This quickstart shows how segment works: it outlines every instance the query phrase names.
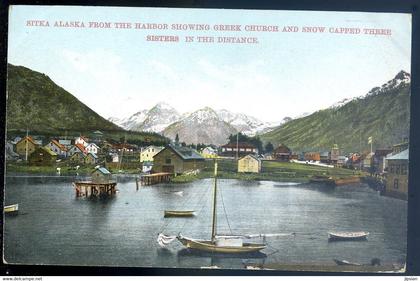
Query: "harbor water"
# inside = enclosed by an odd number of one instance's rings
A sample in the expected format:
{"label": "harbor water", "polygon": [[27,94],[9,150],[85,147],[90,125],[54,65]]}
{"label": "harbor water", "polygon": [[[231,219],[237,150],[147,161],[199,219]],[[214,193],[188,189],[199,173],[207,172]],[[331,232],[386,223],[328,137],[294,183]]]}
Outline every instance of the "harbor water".
{"label": "harbor water", "polygon": [[[260,253],[248,256],[236,256],[203,254],[187,251],[177,240],[162,249],[156,241],[158,234],[173,235],[181,234],[186,237],[208,239],[211,235],[212,189],[214,180],[206,179],[184,184],[160,184],[136,189],[135,177],[117,177],[119,193],[107,200],[76,198],[72,183],[75,177],[6,176],[5,205],[19,203],[19,216],[5,216],[4,227],[4,258],[6,262],[16,264],[91,265],[142,267],[198,268],[215,265],[224,268],[243,268],[245,263],[307,264],[328,265],[334,264],[333,258],[360,263],[368,263],[374,258],[379,258],[382,264],[402,263],[406,257],[407,215],[407,202],[382,196],[364,184],[355,184],[332,188],[316,184],[283,183],[267,181],[243,181],[222,179],[218,180],[217,229],[219,234],[283,234],[279,236],[266,238],[267,248]],[[328,242],[328,231],[366,231],[370,233],[366,241]],[[195,210],[197,216],[190,218],[163,218],[164,210]],[[262,242],[261,237],[250,241]]]}

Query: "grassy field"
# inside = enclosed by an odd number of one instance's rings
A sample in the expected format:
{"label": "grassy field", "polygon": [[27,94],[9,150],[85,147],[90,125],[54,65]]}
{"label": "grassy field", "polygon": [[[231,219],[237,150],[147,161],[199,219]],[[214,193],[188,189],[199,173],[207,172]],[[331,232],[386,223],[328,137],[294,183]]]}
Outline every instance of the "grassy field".
{"label": "grassy field", "polygon": [[[237,162],[232,159],[218,159],[218,177],[228,179],[253,180],[289,181],[298,182],[307,182],[312,176],[319,175],[323,175],[335,178],[343,178],[355,175],[361,175],[358,171],[342,168],[330,168],[311,165],[285,162],[267,161],[262,161],[262,169],[261,173],[237,173]],[[213,177],[214,163],[212,160],[207,160],[203,171],[196,175],[181,175],[174,178],[172,182],[181,183],[193,181],[199,179]]]}
{"label": "grassy field", "polygon": [[[73,165],[62,165],[40,166],[33,166],[22,162],[23,163],[7,163],[6,168],[6,174],[11,173],[37,174],[42,174],[49,175],[57,173],[57,168],[61,168],[60,173],[62,175],[88,175],[94,171],[95,166],[91,165],[79,165],[80,167],[76,170]],[[129,174],[135,174],[139,173],[139,169],[124,169],[122,173]],[[112,173],[118,173],[118,169],[108,169]]]}

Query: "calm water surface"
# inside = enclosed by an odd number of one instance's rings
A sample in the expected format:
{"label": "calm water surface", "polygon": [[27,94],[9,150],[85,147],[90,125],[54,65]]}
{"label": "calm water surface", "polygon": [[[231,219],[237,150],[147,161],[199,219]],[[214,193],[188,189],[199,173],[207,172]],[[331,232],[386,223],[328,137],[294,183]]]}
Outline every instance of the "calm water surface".
{"label": "calm water surface", "polygon": [[[279,237],[267,238],[268,247],[260,254],[248,256],[199,255],[185,250],[179,242],[175,241],[163,250],[156,242],[157,234],[163,231],[166,235],[175,235],[180,232],[185,236],[196,238],[209,238],[211,234],[211,211],[212,179],[206,179],[187,184],[165,184],[143,187],[137,192],[134,177],[118,177],[118,187],[120,192],[113,198],[105,201],[76,198],[72,184],[74,177],[6,177],[5,204],[19,203],[19,216],[5,218],[4,237],[4,259],[10,263],[39,264],[176,267],[196,267],[216,265],[226,268],[243,268],[243,262],[318,264],[333,264],[334,258],[369,264],[371,259],[377,257],[385,264],[400,262],[406,258],[406,219],[407,205],[405,201],[380,196],[364,184],[350,185],[330,189],[318,185],[269,182],[247,182],[235,180],[219,180],[218,217],[218,232],[223,234],[296,233]],[[327,242],[327,231],[369,231],[368,241]],[[193,218],[163,218],[164,209],[196,210],[197,216]],[[253,242],[262,242],[258,238]]]}

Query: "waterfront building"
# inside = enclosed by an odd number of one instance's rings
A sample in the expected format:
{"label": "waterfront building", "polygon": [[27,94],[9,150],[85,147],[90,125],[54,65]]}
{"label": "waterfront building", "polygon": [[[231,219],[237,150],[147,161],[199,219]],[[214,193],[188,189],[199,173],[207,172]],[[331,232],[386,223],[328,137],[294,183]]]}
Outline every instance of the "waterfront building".
{"label": "waterfront building", "polygon": [[363,156],[362,157],[362,162],[363,170],[372,172],[373,164],[373,160],[374,154],[375,153],[371,152],[369,153],[368,153]]}
{"label": "waterfront building", "polygon": [[258,149],[253,145],[249,143],[245,142],[232,142],[225,145],[221,146],[221,156],[234,157],[239,156],[237,157],[242,157],[249,154],[258,154]]}
{"label": "waterfront building", "polygon": [[40,146],[36,148],[34,152],[30,155],[28,159],[30,164],[33,165],[40,165],[44,166],[51,165],[55,163],[57,159],[57,153],[53,152],[49,148]]}
{"label": "waterfront building", "polygon": [[28,136],[21,139],[21,140],[17,142],[16,147],[16,152],[22,157],[26,157],[27,154],[28,156],[32,154],[38,146],[35,142],[31,136]]}
{"label": "waterfront building", "polygon": [[307,161],[320,161],[320,152],[306,152],[304,155],[304,160]]}
{"label": "waterfront building", "polygon": [[153,157],[163,149],[165,147],[156,146],[152,145],[141,149],[140,156],[140,161],[141,163],[146,162],[151,162],[153,161]]}
{"label": "waterfront building", "polygon": [[404,141],[404,142],[397,144],[393,145],[392,152],[393,156],[394,155],[403,151],[407,149],[408,149],[409,145],[409,142],[408,141]]}
{"label": "waterfront building", "polygon": [[67,147],[59,143],[57,140],[53,139],[46,145],[47,148],[54,152],[60,157],[66,158],[68,150]]}
{"label": "waterfront building", "polygon": [[275,149],[274,150],[272,154],[273,155],[273,159],[279,161],[286,161],[286,162],[290,160],[292,152],[290,148],[283,144],[279,144],[277,148]]}
{"label": "waterfront building", "polygon": [[392,149],[376,149],[375,152],[373,160],[373,163],[376,173],[380,174],[384,173],[384,171],[386,167],[386,159],[388,154],[392,153]]}
{"label": "waterfront building", "polygon": [[142,162],[142,171],[143,173],[147,173],[151,172],[151,171],[153,167],[153,162],[151,161],[146,161]]}
{"label": "waterfront building", "polygon": [[107,169],[103,167],[99,167],[94,170],[91,175],[92,177],[92,182],[97,183],[108,183],[112,182],[112,175]]}
{"label": "waterfront building", "polygon": [[253,155],[250,154],[243,157],[238,160],[238,172],[247,173],[257,173],[261,172],[261,160],[259,159],[254,155]]}
{"label": "waterfront building", "polygon": [[322,151],[324,152],[320,152],[320,162],[325,163],[329,163],[330,159],[330,152],[326,151]]}
{"label": "waterfront building", "polygon": [[331,150],[330,155],[330,163],[333,164],[337,164],[339,156],[340,156],[340,153],[339,148],[337,144],[334,144]]}
{"label": "waterfront building", "polygon": [[386,182],[385,195],[386,195],[403,199],[408,199],[408,182],[409,160],[409,151],[407,148],[406,150],[386,158],[388,165],[388,170],[386,174]]}
{"label": "waterfront building", "polygon": [[187,171],[196,170],[200,170],[204,168],[205,160],[197,151],[191,148],[187,147],[183,147],[172,145],[168,145],[154,156],[154,161],[153,172],[163,172],[180,174]]}

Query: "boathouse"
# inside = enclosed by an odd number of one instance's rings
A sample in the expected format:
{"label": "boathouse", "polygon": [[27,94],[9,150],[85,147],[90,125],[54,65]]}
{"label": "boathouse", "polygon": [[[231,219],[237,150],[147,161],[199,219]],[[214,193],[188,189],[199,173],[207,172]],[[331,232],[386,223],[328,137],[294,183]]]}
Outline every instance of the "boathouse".
{"label": "boathouse", "polygon": [[385,195],[387,195],[407,200],[408,196],[408,182],[409,154],[409,150],[407,149],[399,153],[386,158],[388,169],[386,176],[386,184]]}
{"label": "boathouse", "polygon": [[108,183],[112,182],[112,175],[107,169],[103,167],[99,167],[92,172],[92,182],[95,183]]}
{"label": "boathouse", "polygon": [[140,161],[141,163],[146,162],[153,162],[154,156],[161,151],[164,147],[156,146],[152,145],[145,148],[141,149],[140,156]]}
{"label": "boathouse", "polygon": [[287,146],[283,144],[279,144],[279,145],[273,152],[273,159],[279,161],[285,161],[285,162],[289,161],[292,153],[291,149],[287,147]]}
{"label": "boathouse", "polygon": [[195,170],[202,170],[204,166],[205,159],[195,150],[191,148],[187,147],[183,147],[172,145],[170,144],[154,156],[154,165],[152,171],[154,173],[170,173],[181,174],[186,171]]}
{"label": "boathouse", "polygon": [[261,170],[261,160],[256,157],[257,156],[251,155],[246,155],[238,160],[238,172],[243,173],[259,173]]}
{"label": "boathouse", "polygon": [[28,159],[30,164],[32,165],[47,166],[51,165],[55,163],[57,159],[57,154],[49,149],[45,147],[39,147],[35,149],[35,150],[29,157]]}

